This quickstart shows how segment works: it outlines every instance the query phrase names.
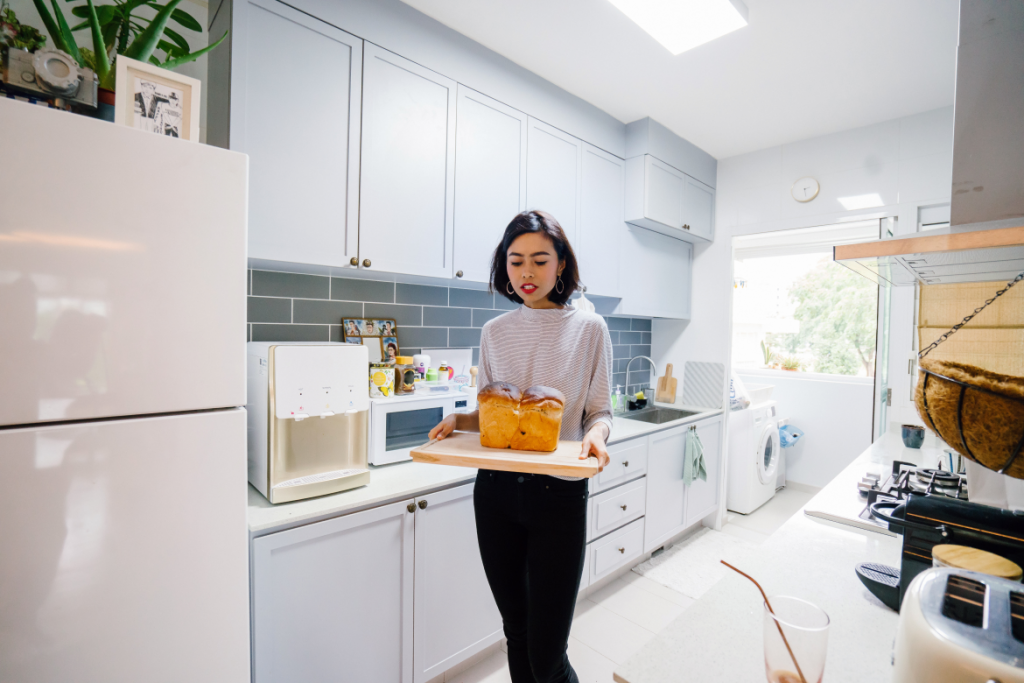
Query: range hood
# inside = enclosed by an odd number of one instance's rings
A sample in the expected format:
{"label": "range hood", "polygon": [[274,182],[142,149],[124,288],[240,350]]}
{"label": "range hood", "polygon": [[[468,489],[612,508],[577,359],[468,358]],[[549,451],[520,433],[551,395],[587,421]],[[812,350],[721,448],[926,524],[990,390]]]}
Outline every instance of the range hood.
{"label": "range hood", "polygon": [[950,226],[903,239],[886,239],[834,247],[834,260],[880,284],[903,285],[1008,280],[1024,270],[1024,3],[1020,0],[961,0],[954,114],[954,137]]}

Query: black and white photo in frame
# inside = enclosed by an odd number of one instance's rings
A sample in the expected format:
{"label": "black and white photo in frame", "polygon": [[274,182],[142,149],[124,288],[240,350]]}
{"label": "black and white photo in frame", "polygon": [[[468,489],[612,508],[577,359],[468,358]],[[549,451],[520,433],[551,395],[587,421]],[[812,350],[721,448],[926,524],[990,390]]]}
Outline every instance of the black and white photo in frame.
{"label": "black and white photo in frame", "polygon": [[196,79],[165,69],[119,55],[116,63],[115,122],[148,132],[198,142],[201,83]]}

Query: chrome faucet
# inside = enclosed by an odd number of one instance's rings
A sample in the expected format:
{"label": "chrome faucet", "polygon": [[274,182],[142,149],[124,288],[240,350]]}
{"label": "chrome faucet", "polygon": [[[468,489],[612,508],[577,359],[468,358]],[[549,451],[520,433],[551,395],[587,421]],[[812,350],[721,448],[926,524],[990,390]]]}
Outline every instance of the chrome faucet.
{"label": "chrome faucet", "polygon": [[626,376],[626,390],[628,393],[629,387],[629,377],[630,367],[633,362],[638,359],[642,359],[647,360],[651,365],[653,370],[655,378],[657,371],[655,362],[651,358],[646,356],[639,355],[629,359],[631,360],[627,363]]}

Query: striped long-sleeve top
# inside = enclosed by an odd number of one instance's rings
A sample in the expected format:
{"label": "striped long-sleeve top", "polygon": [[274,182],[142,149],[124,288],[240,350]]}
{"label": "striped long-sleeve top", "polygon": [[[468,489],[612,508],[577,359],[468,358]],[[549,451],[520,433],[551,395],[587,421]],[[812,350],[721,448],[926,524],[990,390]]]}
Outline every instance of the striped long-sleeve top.
{"label": "striped long-sleeve top", "polygon": [[612,346],[606,323],[600,315],[568,307],[563,309],[532,309],[523,305],[486,323],[482,331],[478,377],[478,384],[481,388],[492,382],[503,381],[515,385],[524,391],[531,386],[542,385],[559,389],[566,398],[560,435],[562,439],[579,441],[599,421],[612,426],[611,389]]}

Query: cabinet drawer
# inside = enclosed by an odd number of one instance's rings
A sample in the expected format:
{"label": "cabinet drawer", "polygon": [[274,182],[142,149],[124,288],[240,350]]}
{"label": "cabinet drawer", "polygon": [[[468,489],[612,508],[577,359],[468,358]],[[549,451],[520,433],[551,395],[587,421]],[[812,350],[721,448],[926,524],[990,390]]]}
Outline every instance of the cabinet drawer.
{"label": "cabinet drawer", "polygon": [[645,473],[647,464],[647,447],[648,439],[644,437],[615,444],[608,447],[609,457],[609,464],[597,475],[592,479],[591,493],[595,493],[615,486]]}
{"label": "cabinet drawer", "polygon": [[602,493],[594,497],[590,509],[591,513],[588,526],[588,539],[596,538],[644,515],[646,499],[646,479],[642,479]]}
{"label": "cabinet drawer", "polygon": [[592,543],[589,551],[591,555],[590,560],[591,584],[607,575],[616,569],[639,557],[642,553],[644,530],[644,520],[641,518],[599,540]]}

